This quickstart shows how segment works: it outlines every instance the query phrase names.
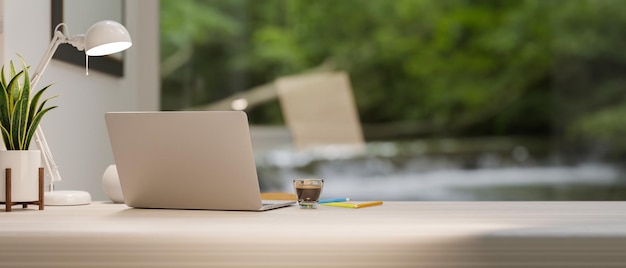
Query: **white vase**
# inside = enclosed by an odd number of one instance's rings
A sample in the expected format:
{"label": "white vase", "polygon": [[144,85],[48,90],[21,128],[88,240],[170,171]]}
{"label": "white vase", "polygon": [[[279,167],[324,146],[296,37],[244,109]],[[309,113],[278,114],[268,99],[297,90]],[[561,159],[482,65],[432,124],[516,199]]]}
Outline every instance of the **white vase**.
{"label": "white vase", "polygon": [[30,202],[39,200],[39,169],[41,166],[41,152],[38,150],[0,150],[0,202],[6,202],[6,169],[11,167],[11,202]]}

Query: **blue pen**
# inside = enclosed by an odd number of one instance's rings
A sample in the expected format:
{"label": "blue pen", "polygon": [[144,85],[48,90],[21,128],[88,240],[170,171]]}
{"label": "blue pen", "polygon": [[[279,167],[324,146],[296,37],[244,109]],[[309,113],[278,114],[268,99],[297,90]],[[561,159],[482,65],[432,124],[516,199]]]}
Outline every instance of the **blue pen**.
{"label": "blue pen", "polygon": [[341,202],[345,202],[350,201],[350,198],[337,198],[333,199],[329,199],[319,200],[318,202],[319,204],[330,203]]}

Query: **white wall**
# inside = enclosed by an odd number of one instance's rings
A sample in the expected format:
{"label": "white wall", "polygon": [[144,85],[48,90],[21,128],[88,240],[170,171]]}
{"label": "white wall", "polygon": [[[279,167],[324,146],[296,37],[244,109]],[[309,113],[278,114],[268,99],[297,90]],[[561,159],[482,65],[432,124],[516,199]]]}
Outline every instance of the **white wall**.
{"label": "white wall", "polygon": [[[56,184],[56,190],[85,190],[91,193],[93,200],[106,200],[101,185],[102,174],[107,166],[114,163],[104,121],[104,113],[110,111],[137,110],[158,110],[160,89],[158,41],[159,25],[159,2],[152,0],[126,0],[126,25],[132,37],[133,45],[125,54],[125,76],[120,78],[104,74],[93,70],[86,77],[84,68],[55,60],[51,62],[38,84],[39,88],[45,85],[54,84],[47,92],[51,95],[61,95],[49,103],[60,107],[47,114],[42,123],[49,144],[64,180]],[[4,65],[10,60],[17,60],[16,52],[21,54],[27,63],[35,68],[43,55],[50,41],[50,1],[36,0],[0,0],[2,8],[2,27],[0,59]],[[72,35],[77,33],[69,29]]]}

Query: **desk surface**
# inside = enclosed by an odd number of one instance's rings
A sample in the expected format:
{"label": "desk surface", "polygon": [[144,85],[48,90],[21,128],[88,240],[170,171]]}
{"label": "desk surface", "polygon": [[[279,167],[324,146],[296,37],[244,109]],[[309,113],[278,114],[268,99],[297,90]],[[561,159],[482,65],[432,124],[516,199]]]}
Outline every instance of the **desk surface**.
{"label": "desk surface", "polygon": [[0,212],[0,267],[32,266],[41,267],[200,267],[209,265],[235,267],[314,267],[483,267],[492,264],[502,267],[539,267],[552,265],[570,267],[607,267],[626,266],[626,202],[387,202],[381,206],[356,209],[325,207],[315,210],[302,210],[294,206],[265,212],[245,212],[133,209],[119,204],[97,203],[85,206],[67,207],[46,207],[44,211],[16,209],[12,212]]}

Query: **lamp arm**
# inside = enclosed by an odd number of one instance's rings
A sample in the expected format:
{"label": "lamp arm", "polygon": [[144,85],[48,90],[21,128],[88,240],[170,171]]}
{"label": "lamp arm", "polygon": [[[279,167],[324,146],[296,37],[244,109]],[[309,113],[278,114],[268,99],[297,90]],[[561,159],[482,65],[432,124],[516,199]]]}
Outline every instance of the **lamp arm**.
{"label": "lamp arm", "polygon": [[31,80],[31,87],[34,88],[51,60],[54,54],[58,48],[60,44],[65,43],[67,39],[65,35],[59,30],[55,30],[54,35],[45,54],[34,73]]}
{"label": "lamp arm", "polygon": [[50,149],[48,145],[44,134],[42,129],[39,125],[36,130],[35,136],[35,140],[38,146],[41,151],[43,156],[42,158],[48,174],[50,178],[49,189],[52,192],[54,188],[54,182],[62,180],[60,173],[58,169],[58,165],[55,162]]}
{"label": "lamp arm", "polygon": [[[53,183],[57,181],[61,181],[61,177],[56,164],[53,158],[49,147],[46,140],[41,126],[38,126],[35,135],[35,141],[42,152],[44,164],[47,170],[47,172],[50,178],[50,191],[53,191]],[[35,88],[42,74],[45,70],[59,46],[60,44],[68,42],[64,33],[56,29],[54,35],[47,50],[37,68],[31,80],[31,88]]]}

